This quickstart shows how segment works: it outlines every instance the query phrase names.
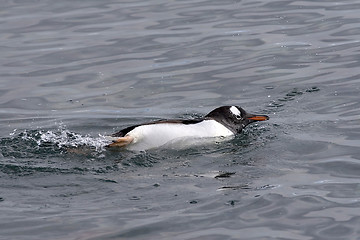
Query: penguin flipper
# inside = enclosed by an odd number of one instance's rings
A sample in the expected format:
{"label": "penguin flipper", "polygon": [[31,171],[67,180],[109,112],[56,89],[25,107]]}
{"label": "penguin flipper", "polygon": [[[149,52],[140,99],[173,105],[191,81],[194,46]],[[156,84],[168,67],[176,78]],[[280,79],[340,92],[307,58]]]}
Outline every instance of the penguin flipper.
{"label": "penguin flipper", "polygon": [[106,146],[108,147],[124,147],[130,144],[134,139],[134,138],[130,136],[126,136],[124,137],[120,137],[115,140],[110,144]]}

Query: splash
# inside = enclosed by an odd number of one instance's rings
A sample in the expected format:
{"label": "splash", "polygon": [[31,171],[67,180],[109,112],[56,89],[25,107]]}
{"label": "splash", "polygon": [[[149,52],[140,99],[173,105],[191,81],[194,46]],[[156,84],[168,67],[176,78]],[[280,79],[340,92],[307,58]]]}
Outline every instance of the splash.
{"label": "splash", "polygon": [[76,147],[85,146],[94,148],[98,152],[104,151],[105,147],[109,142],[104,136],[100,135],[97,137],[93,137],[89,135],[85,135],[85,136],[72,132],[68,130],[63,130],[59,132],[54,132],[50,130],[46,131],[39,131],[40,138],[41,139],[37,140],[39,146],[44,143],[51,143],[56,144],[59,148],[70,147]]}
{"label": "splash", "polygon": [[101,173],[118,170],[119,159],[123,156],[119,154],[112,154],[106,150],[105,146],[109,143],[104,136],[94,136],[81,134],[71,131],[62,125],[59,129],[49,129],[13,130],[8,137],[0,138],[0,173],[20,176],[41,173],[51,173],[82,174],[89,171],[97,173]]}
{"label": "splash", "polygon": [[24,141],[35,143],[35,146],[40,147],[52,145],[60,149],[68,148],[87,147],[93,149],[97,152],[101,152],[105,151],[105,145],[109,144],[109,140],[105,136],[99,135],[98,137],[94,137],[89,135],[83,135],[73,132],[69,130],[63,125],[56,130],[25,130],[17,135],[15,134],[16,130],[9,134],[13,138],[18,138]]}

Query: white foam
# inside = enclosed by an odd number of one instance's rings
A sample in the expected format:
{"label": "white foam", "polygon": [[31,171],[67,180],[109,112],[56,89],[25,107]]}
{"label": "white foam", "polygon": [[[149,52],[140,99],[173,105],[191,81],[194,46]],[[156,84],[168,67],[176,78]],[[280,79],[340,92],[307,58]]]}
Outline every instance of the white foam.
{"label": "white foam", "polygon": [[36,141],[39,146],[45,143],[52,143],[56,145],[61,148],[64,147],[78,147],[83,146],[94,147],[96,152],[101,152],[105,150],[105,147],[110,141],[103,136],[99,135],[99,137],[93,137],[89,135],[81,135],[70,131],[65,129],[61,129],[58,131],[50,131],[52,130],[44,131],[39,131],[38,134],[40,138],[38,139],[33,137],[29,137]]}

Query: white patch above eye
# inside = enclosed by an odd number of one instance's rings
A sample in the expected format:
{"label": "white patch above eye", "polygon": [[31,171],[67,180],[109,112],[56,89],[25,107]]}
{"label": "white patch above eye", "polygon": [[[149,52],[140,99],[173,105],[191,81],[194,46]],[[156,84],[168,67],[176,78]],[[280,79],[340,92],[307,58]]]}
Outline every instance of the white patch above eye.
{"label": "white patch above eye", "polygon": [[241,112],[239,110],[236,106],[232,106],[231,105],[230,110],[233,114],[237,116],[241,116]]}

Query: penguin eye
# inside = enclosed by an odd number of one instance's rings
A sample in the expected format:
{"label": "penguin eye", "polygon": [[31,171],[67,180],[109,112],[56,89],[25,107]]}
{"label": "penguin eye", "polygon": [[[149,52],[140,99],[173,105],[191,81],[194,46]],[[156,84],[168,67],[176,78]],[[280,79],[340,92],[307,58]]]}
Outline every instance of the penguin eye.
{"label": "penguin eye", "polygon": [[242,119],[241,115],[235,115],[237,120],[242,120]]}

